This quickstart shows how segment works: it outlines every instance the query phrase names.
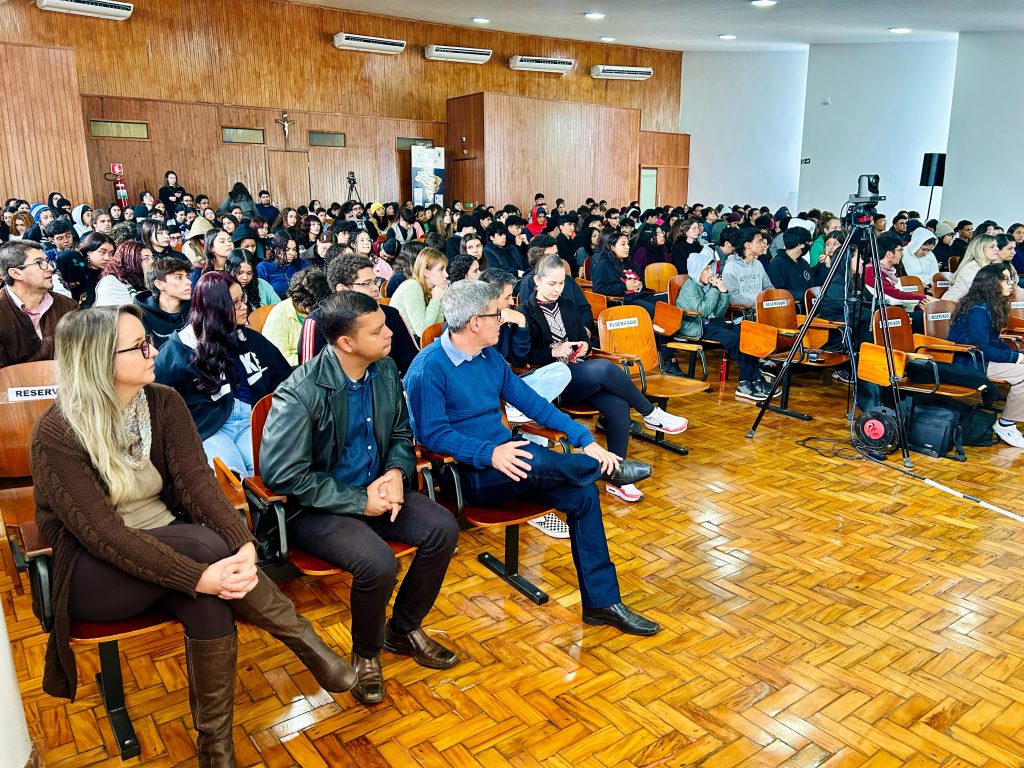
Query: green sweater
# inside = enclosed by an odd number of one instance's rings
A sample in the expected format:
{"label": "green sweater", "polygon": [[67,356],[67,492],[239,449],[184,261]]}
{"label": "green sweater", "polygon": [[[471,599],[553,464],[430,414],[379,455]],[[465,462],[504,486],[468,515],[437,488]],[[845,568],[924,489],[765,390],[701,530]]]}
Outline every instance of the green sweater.
{"label": "green sweater", "polygon": [[698,280],[691,277],[682,286],[676,300],[676,306],[686,310],[699,312],[702,317],[702,321],[690,316],[684,316],[679,333],[684,336],[695,337],[701,337],[703,329],[703,323],[715,317],[724,317],[730,304],[728,292],[722,292],[710,285],[701,285]]}

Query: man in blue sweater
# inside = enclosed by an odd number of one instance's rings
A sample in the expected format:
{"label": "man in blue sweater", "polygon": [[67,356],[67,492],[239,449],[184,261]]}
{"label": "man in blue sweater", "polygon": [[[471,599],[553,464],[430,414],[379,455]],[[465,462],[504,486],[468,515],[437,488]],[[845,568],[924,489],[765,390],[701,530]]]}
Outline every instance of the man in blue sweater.
{"label": "man in blue sweater", "polygon": [[[404,379],[414,433],[426,449],[452,456],[463,465],[462,482],[466,501],[473,505],[491,506],[522,497],[548,504],[565,513],[582,597],[584,623],[610,625],[630,634],[654,635],[661,627],[629,609],[621,601],[616,573],[609,556],[596,483],[603,473],[616,478],[616,482],[632,482],[643,477],[618,477],[635,469],[596,444],[589,432],[542,398],[513,373],[504,358],[491,348],[498,340],[502,315],[500,288],[481,281],[461,281],[450,286],[442,302],[448,330],[416,357]],[[514,438],[501,419],[500,400],[506,401],[542,425],[566,432],[571,443],[583,452],[566,455]]]}

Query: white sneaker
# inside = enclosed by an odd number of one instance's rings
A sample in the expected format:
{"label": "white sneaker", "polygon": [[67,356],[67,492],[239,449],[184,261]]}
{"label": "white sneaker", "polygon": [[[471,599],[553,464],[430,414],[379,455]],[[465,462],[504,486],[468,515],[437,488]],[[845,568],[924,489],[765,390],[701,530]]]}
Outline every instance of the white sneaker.
{"label": "white sneaker", "polygon": [[542,517],[536,518],[528,521],[528,524],[536,528],[548,536],[558,539],[566,539],[570,537],[569,527],[563,520],[553,513],[548,513]]}
{"label": "white sneaker", "polygon": [[627,484],[620,486],[613,485],[610,483],[606,483],[605,489],[609,493],[631,503],[638,502],[644,498],[644,494],[633,484]]}
{"label": "white sneaker", "polygon": [[679,434],[686,430],[688,426],[688,421],[686,418],[670,414],[658,407],[656,407],[651,413],[644,418],[644,423],[648,428],[668,434]]}
{"label": "white sneaker", "polygon": [[518,409],[510,405],[506,405],[506,417],[510,424],[520,424],[528,422],[532,420],[529,416],[526,415]]}
{"label": "white sneaker", "polygon": [[1024,437],[1015,424],[1004,426],[997,421],[993,427],[993,429],[996,435],[1005,442],[1012,446],[1020,448],[1024,448]]}

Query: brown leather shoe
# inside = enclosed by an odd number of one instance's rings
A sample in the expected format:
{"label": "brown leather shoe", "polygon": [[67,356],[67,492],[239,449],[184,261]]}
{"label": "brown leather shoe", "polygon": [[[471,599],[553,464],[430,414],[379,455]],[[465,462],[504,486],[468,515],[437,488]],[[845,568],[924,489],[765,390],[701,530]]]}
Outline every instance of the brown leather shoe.
{"label": "brown leather shoe", "polygon": [[457,664],[459,660],[455,653],[429,637],[422,628],[418,628],[404,636],[392,631],[389,622],[385,624],[384,635],[384,649],[397,655],[410,656],[420,665],[432,669],[448,669]]}
{"label": "brown leather shoe", "polygon": [[357,681],[350,691],[357,700],[365,705],[371,705],[381,703],[385,697],[385,689],[383,676],[380,663],[379,654],[369,659],[364,658],[354,651],[352,657],[352,664],[357,676]]}

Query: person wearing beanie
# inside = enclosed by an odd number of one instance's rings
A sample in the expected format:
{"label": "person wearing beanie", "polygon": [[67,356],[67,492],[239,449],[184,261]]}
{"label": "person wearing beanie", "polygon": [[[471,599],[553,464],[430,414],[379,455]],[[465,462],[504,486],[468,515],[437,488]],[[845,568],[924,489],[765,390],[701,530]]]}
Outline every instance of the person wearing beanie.
{"label": "person wearing beanie", "polygon": [[949,259],[953,254],[951,247],[952,242],[955,236],[954,228],[948,222],[940,221],[936,223],[934,231],[937,242],[935,247],[933,253],[939,265],[939,269],[946,272],[948,268]]}
{"label": "person wearing beanie", "polygon": [[813,269],[803,257],[808,252],[811,242],[811,233],[803,226],[790,226],[783,235],[784,250],[778,253],[772,260],[767,271],[768,277],[774,287],[790,292],[798,309],[802,307],[804,294],[807,289],[822,282],[824,261]]}
{"label": "person wearing beanie", "polygon": [[256,255],[259,236],[257,232],[247,224],[243,224],[236,228],[231,235],[232,242],[235,248],[240,248],[249,251],[251,254]]}

